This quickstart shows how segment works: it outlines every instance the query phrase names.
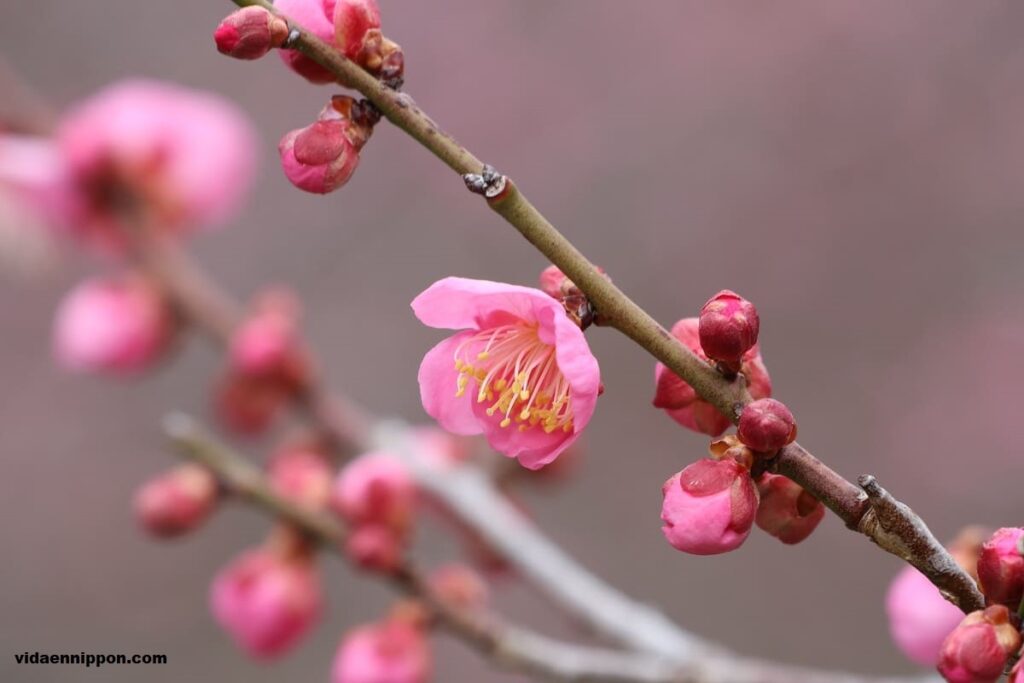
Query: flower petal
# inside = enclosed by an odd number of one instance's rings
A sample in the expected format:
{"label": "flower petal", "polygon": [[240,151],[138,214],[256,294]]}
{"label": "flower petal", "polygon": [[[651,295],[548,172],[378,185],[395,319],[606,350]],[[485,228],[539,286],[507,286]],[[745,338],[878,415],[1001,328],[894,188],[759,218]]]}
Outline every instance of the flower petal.
{"label": "flower petal", "polygon": [[464,340],[472,335],[473,331],[466,331],[454,335],[444,340],[431,349],[425,356],[420,366],[418,376],[422,403],[426,412],[448,431],[460,435],[479,434],[484,430],[472,409],[471,397],[466,395],[457,398],[456,393],[458,371],[454,367],[454,355],[457,348]]}
{"label": "flower petal", "polygon": [[529,322],[536,321],[540,311],[562,308],[559,303],[539,290],[531,288],[496,282],[455,277],[448,277],[434,283],[412,302],[413,311],[419,320],[430,327],[445,329],[482,329],[498,312]]}

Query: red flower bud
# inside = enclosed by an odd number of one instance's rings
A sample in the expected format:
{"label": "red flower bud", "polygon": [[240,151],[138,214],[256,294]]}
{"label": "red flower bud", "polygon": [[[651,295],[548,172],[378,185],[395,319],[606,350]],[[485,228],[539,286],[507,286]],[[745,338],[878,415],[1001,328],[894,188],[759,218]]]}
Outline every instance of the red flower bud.
{"label": "red flower bud", "polygon": [[745,353],[754,347],[757,342],[759,329],[759,319],[757,311],[753,304],[731,291],[723,290],[708,300],[702,309],[699,318],[699,332],[700,344],[708,358],[726,363],[738,370],[739,364]]}
{"label": "red flower bud", "polygon": [[757,526],[786,544],[796,544],[807,538],[813,531],[824,517],[825,511],[824,505],[808,492],[785,476],[765,473],[758,482],[760,501],[756,518]]}
{"label": "red flower bud", "polygon": [[218,489],[215,477],[208,469],[194,464],[186,464],[149,481],[137,491],[134,502],[136,517],[144,529],[155,536],[166,537],[177,536],[198,528],[215,508],[218,496]]}
{"label": "red flower bud", "polygon": [[280,47],[288,37],[289,29],[286,21],[261,7],[251,6],[236,11],[223,20],[213,34],[218,51],[230,57],[246,60],[258,59],[266,54],[273,48]]}
{"label": "red flower bud", "polygon": [[1003,605],[994,605],[966,616],[943,643],[937,669],[949,683],[994,683],[1000,679],[1010,655],[1016,652],[1021,646],[1021,636],[1016,627],[1011,624],[1009,610]]}
{"label": "red flower bud", "polygon": [[989,540],[984,543],[978,563],[978,576],[982,589],[989,603],[1003,604],[1016,611],[1024,596],[1024,557],[1021,553],[1021,542],[1024,537],[1024,528],[1001,528]]}
{"label": "red flower bud", "polygon": [[773,454],[796,439],[797,431],[795,419],[790,410],[782,403],[774,399],[764,398],[752,402],[745,406],[738,425],[738,437],[746,445],[758,453]]}

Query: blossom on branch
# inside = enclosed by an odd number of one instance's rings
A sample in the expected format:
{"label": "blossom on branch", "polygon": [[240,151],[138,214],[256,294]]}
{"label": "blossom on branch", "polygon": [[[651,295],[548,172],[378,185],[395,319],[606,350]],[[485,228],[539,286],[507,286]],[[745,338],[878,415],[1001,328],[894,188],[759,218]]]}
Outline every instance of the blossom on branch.
{"label": "blossom on branch", "polygon": [[550,463],[578,439],[593,414],[600,388],[600,369],[579,326],[569,319],[560,303],[538,289],[487,281],[450,277],[437,282],[412,301],[413,310],[422,323],[435,328],[460,330],[431,349],[422,361],[418,376],[422,401],[426,412],[448,431],[462,435],[483,434],[494,449],[534,470]]}

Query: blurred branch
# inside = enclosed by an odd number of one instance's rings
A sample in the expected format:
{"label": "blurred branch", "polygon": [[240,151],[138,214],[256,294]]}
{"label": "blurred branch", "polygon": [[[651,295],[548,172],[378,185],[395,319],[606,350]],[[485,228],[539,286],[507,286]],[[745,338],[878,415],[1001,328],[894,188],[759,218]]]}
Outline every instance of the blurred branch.
{"label": "blurred branch", "polygon": [[[905,678],[875,679],[828,672],[818,672],[738,657],[719,648],[694,641],[693,646],[676,652],[674,657],[622,652],[561,642],[522,628],[506,624],[496,617],[453,607],[437,597],[419,570],[408,562],[393,573],[378,575],[390,581],[398,590],[421,601],[440,625],[456,634],[504,668],[536,675],[544,679],[574,683],[709,683],[727,681],[734,683],[910,683],[934,678]],[[297,505],[275,493],[260,470],[206,432],[192,419],[182,414],[172,414],[165,419],[164,430],[184,456],[210,469],[228,491],[292,525],[323,546],[338,553],[347,532],[333,516]],[[405,429],[397,422],[383,427],[389,441]],[[452,487],[464,488],[466,479],[459,478]],[[484,485],[478,482],[467,488],[481,490]]]}
{"label": "blurred branch", "polygon": [[[674,338],[670,333],[601,273],[532,205],[511,180],[501,175],[485,194],[489,207],[501,216],[580,288],[597,310],[603,323],[619,330],[689,383],[704,398],[735,423],[749,398],[742,378],[728,379]],[[882,548],[908,561],[932,581],[947,598],[966,612],[984,607],[984,599],[973,579],[961,568],[931,534],[924,522],[902,503],[875,510],[881,499],[865,492],[822,463],[798,444],[792,444],[781,451],[774,466],[818,498],[846,523],[847,527],[865,535]],[[405,94],[389,88],[320,39],[290,21],[294,34],[288,43],[337,76],[340,82],[359,91],[390,120],[461,176],[479,178],[476,174],[485,173],[485,164],[446,133]],[[232,0],[239,6],[257,5],[276,12],[267,0]]]}

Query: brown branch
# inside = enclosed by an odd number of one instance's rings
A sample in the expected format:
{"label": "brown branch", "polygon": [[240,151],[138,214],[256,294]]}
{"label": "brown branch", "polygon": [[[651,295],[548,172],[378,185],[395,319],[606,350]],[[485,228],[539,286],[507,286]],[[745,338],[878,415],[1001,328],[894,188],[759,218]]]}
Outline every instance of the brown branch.
{"label": "brown branch", "polygon": [[[597,270],[526,198],[510,179],[501,177],[502,189],[488,194],[488,205],[570,278],[588,297],[606,324],[619,330],[688,382],[699,395],[735,422],[748,396],[740,379],[729,380],[693,353]],[[849,527],[864,534],[891,553],[897,547],[910,550],[908,555],[895,553],[922,571],[950,600],[966,612],[984,607],[984,599],[973,580],[934,539],[925,524],[906,506],[892,507],[888,526],[861,522],[876,501],[795,443],[781,454],[777,468],[828,505]],[[293,33],[288,45],[307,55],[371,101],[391,123],[399,127],[461,176],[481,173],[485,165],[419,109],[408,95],[392,90],[312,34],[291,22]],[[267,0],[232,0],[239,6],[257,5],[275,11]],[[892,515],[901,516],[904,521],[895,524]]]}
{"label": "brown branch", "polygon": [[[460,637],[503,668],[566,683],[708,683],[727,681],[735,683],[908,683],[932,681],[934,677],[875,679],[830,672],[821,672],[740,657],[714,646],[704,646],[673,658],[581,646],[555,640],[523,628],[507,624],[494,615],[469,611],[449,605],[435,594],[421,572],[407,561],[397,572],[379,575],[400,591],[422,602],[437,623]],[[193,420],[185,415],[175,414],[165,418],[165,431],[184,456],[210,469],[227,491],[275,516],[288,522],[325,548],[338,553],[345,539],[347,530],[333,516],[300,506],[275,493],[260,470],[207,433]]]}

